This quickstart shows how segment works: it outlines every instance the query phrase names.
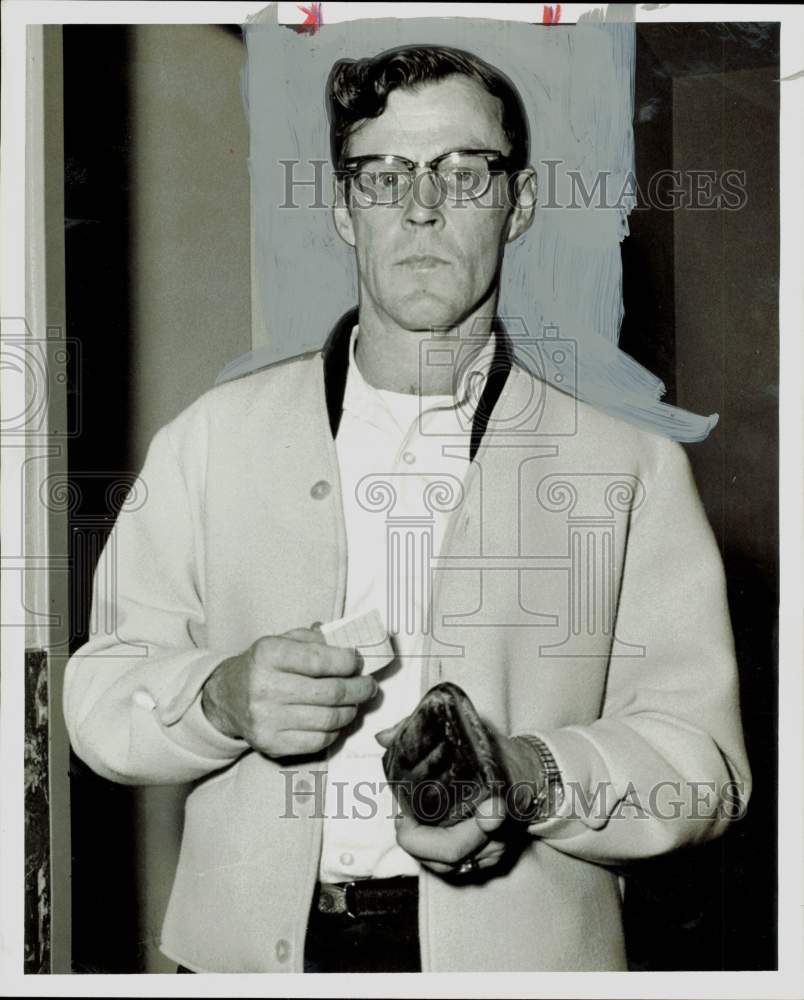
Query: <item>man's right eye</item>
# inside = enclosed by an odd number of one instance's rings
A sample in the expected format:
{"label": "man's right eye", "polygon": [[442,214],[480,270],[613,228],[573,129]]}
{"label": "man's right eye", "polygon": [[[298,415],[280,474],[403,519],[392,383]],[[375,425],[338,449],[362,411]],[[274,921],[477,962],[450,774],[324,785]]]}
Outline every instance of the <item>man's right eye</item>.
{"label": "man's right eye", "polygon": [[378,187],[387,187],[399,183],[400,174],[398,171],[388,170],[379,171],[365,169],[354,175],[355,182],[365,188]]}
{"label": "man's right eye", "polygon": [[378,186],[389,189],[397,187],[401,182],[405,174],[400,171],[384,171],[375,174],[375,180]]}
{"label": "man's right eye", "polygon": [[408,171],[403,167],[382,163],[375,166],[368,164],[364,165],[362,169],[354,175],[353,181],[355,190],[358,196],[366,200],[366,204],[391,204],[397,201],[404,193],[409,176]]}

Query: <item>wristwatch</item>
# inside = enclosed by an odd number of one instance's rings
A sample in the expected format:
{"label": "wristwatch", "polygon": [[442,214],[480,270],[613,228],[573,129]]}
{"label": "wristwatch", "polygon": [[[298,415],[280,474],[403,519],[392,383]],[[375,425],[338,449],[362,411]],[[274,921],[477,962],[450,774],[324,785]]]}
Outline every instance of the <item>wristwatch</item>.
{"label": "wristwatch", "polygon": [[538,788],[534,789],[532,802],[527,812],[527,822],[539,822],[547,819],[554,815],[564,801],[564,788],[561,773],[551,751],[543,741],[537,737],[529,735],[517,735],[512,739],[520,741],[535,751],[539,758],[542,774]]}

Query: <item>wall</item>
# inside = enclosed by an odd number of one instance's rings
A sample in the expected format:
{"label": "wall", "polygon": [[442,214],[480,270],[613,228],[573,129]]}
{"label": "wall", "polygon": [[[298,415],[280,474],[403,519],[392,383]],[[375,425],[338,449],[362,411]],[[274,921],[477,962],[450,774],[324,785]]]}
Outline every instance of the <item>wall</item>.
{"label": "wall", "polygon": [[710,860],[724,873],[713,887],[711,918],[720,908],[721,922],[712,926],[722,952],[734,968],[769,968],[775,964],[777,750],[778,478],[778,406],[779,362],[778,299],[779,221],[778,158],[778,67],[769,66],[687,76],[674,80],[674,165],[681,170],[740,168],[746,176],[746,203],[739,212],[680,211],[675,213],[675,322],[678,401],[693,408],[705,399],[720,413],[720,423],[710,438],[689,450],[693,470],[724,559],[740,675],[746,744],[755,779],[750,813],[725,840],[709,849]]}
{"label": "wall", "polygon": [[777,25],[702,24],[694,25],[639,25],[637,31],[636,123],[637,177],[643,188],[655,171],[674,169],[689,179],[692,171],[744,171],[745,201],[738,211],[692,208],[636,210],[631,216],[632,234],[624,245],[626,316],[621,344],[666,381],[671,400],[694,411],[715,410],[721,419],[708,439],[686,449],[724,561],[740,677],[744,730],[755,783],[747,816],[717,842],[646,863],[632,872],[626,897],[629,958],[635,969],[771,969],[776,965],[777,648],[778,582],[778,454],[779,82]]}
{"label": "wall", "polygon": [[145,447],[155,431],[207,388],[227,362],[251,347],[250,315],[249,190],[247,169],[248,135],[239,90],[239,73],[243,51],[239,38],[215,26],[180,26],[148,25],[134,30],[130,69],[133,139],[131,165],[131,252],[132,390],[130,415],[136,466],[144,459]]}

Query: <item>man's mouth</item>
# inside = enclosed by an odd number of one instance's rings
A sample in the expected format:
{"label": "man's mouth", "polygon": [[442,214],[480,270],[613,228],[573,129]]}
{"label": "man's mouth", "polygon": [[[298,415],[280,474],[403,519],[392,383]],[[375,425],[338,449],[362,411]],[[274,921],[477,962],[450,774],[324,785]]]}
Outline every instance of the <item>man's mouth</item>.
{"label": "man's mouth", "polygon": [[411,255],[402,259],[397,262],[398,266],[403,266],[413,270],[430,270],[446,265],[450,262],[433,255]]}

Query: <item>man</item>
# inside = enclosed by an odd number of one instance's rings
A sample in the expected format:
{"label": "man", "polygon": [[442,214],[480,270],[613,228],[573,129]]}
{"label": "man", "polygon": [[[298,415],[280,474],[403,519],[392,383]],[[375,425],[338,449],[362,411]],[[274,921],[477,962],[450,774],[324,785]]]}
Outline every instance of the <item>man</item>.
{"label": "man", "polygon": [[[323,352],[302,356],[211,391],[156,436],[142,474],[149,497],[140,509],[121,512],[111,540],[119,569],[113,609],[116,635],[93,637],[69,664],[64,705],[73,746],[86,762],[111,780],[133,783],[198,782],[188,797],[180,861],[163,933],[162,950],[191,971],[413,971],[625,969],[619,872],[627,862],[717,836],[746,805],[750,779],[740,727],[733,649],[720,560],[681,448],[586,407],[521,368],[496,314],[503,250],[532,223],[535,193],[524,108],[510,81],[478,58],[456,50],[417,46],[335,66],[328,87],[333,160],[339,180],[334,226],[356,253],[360,309],[336,326]],[[423,694],[441,680],[464,688],[493,733],[511,786],[531,790],[523,813],[503,790],[481,802],[472,816],[450,826],[416,821],[384,781],[381,757]],[[320,623],[379,611],[393,638],[395,658],[372,675],[371,653],[326,643]]]}

